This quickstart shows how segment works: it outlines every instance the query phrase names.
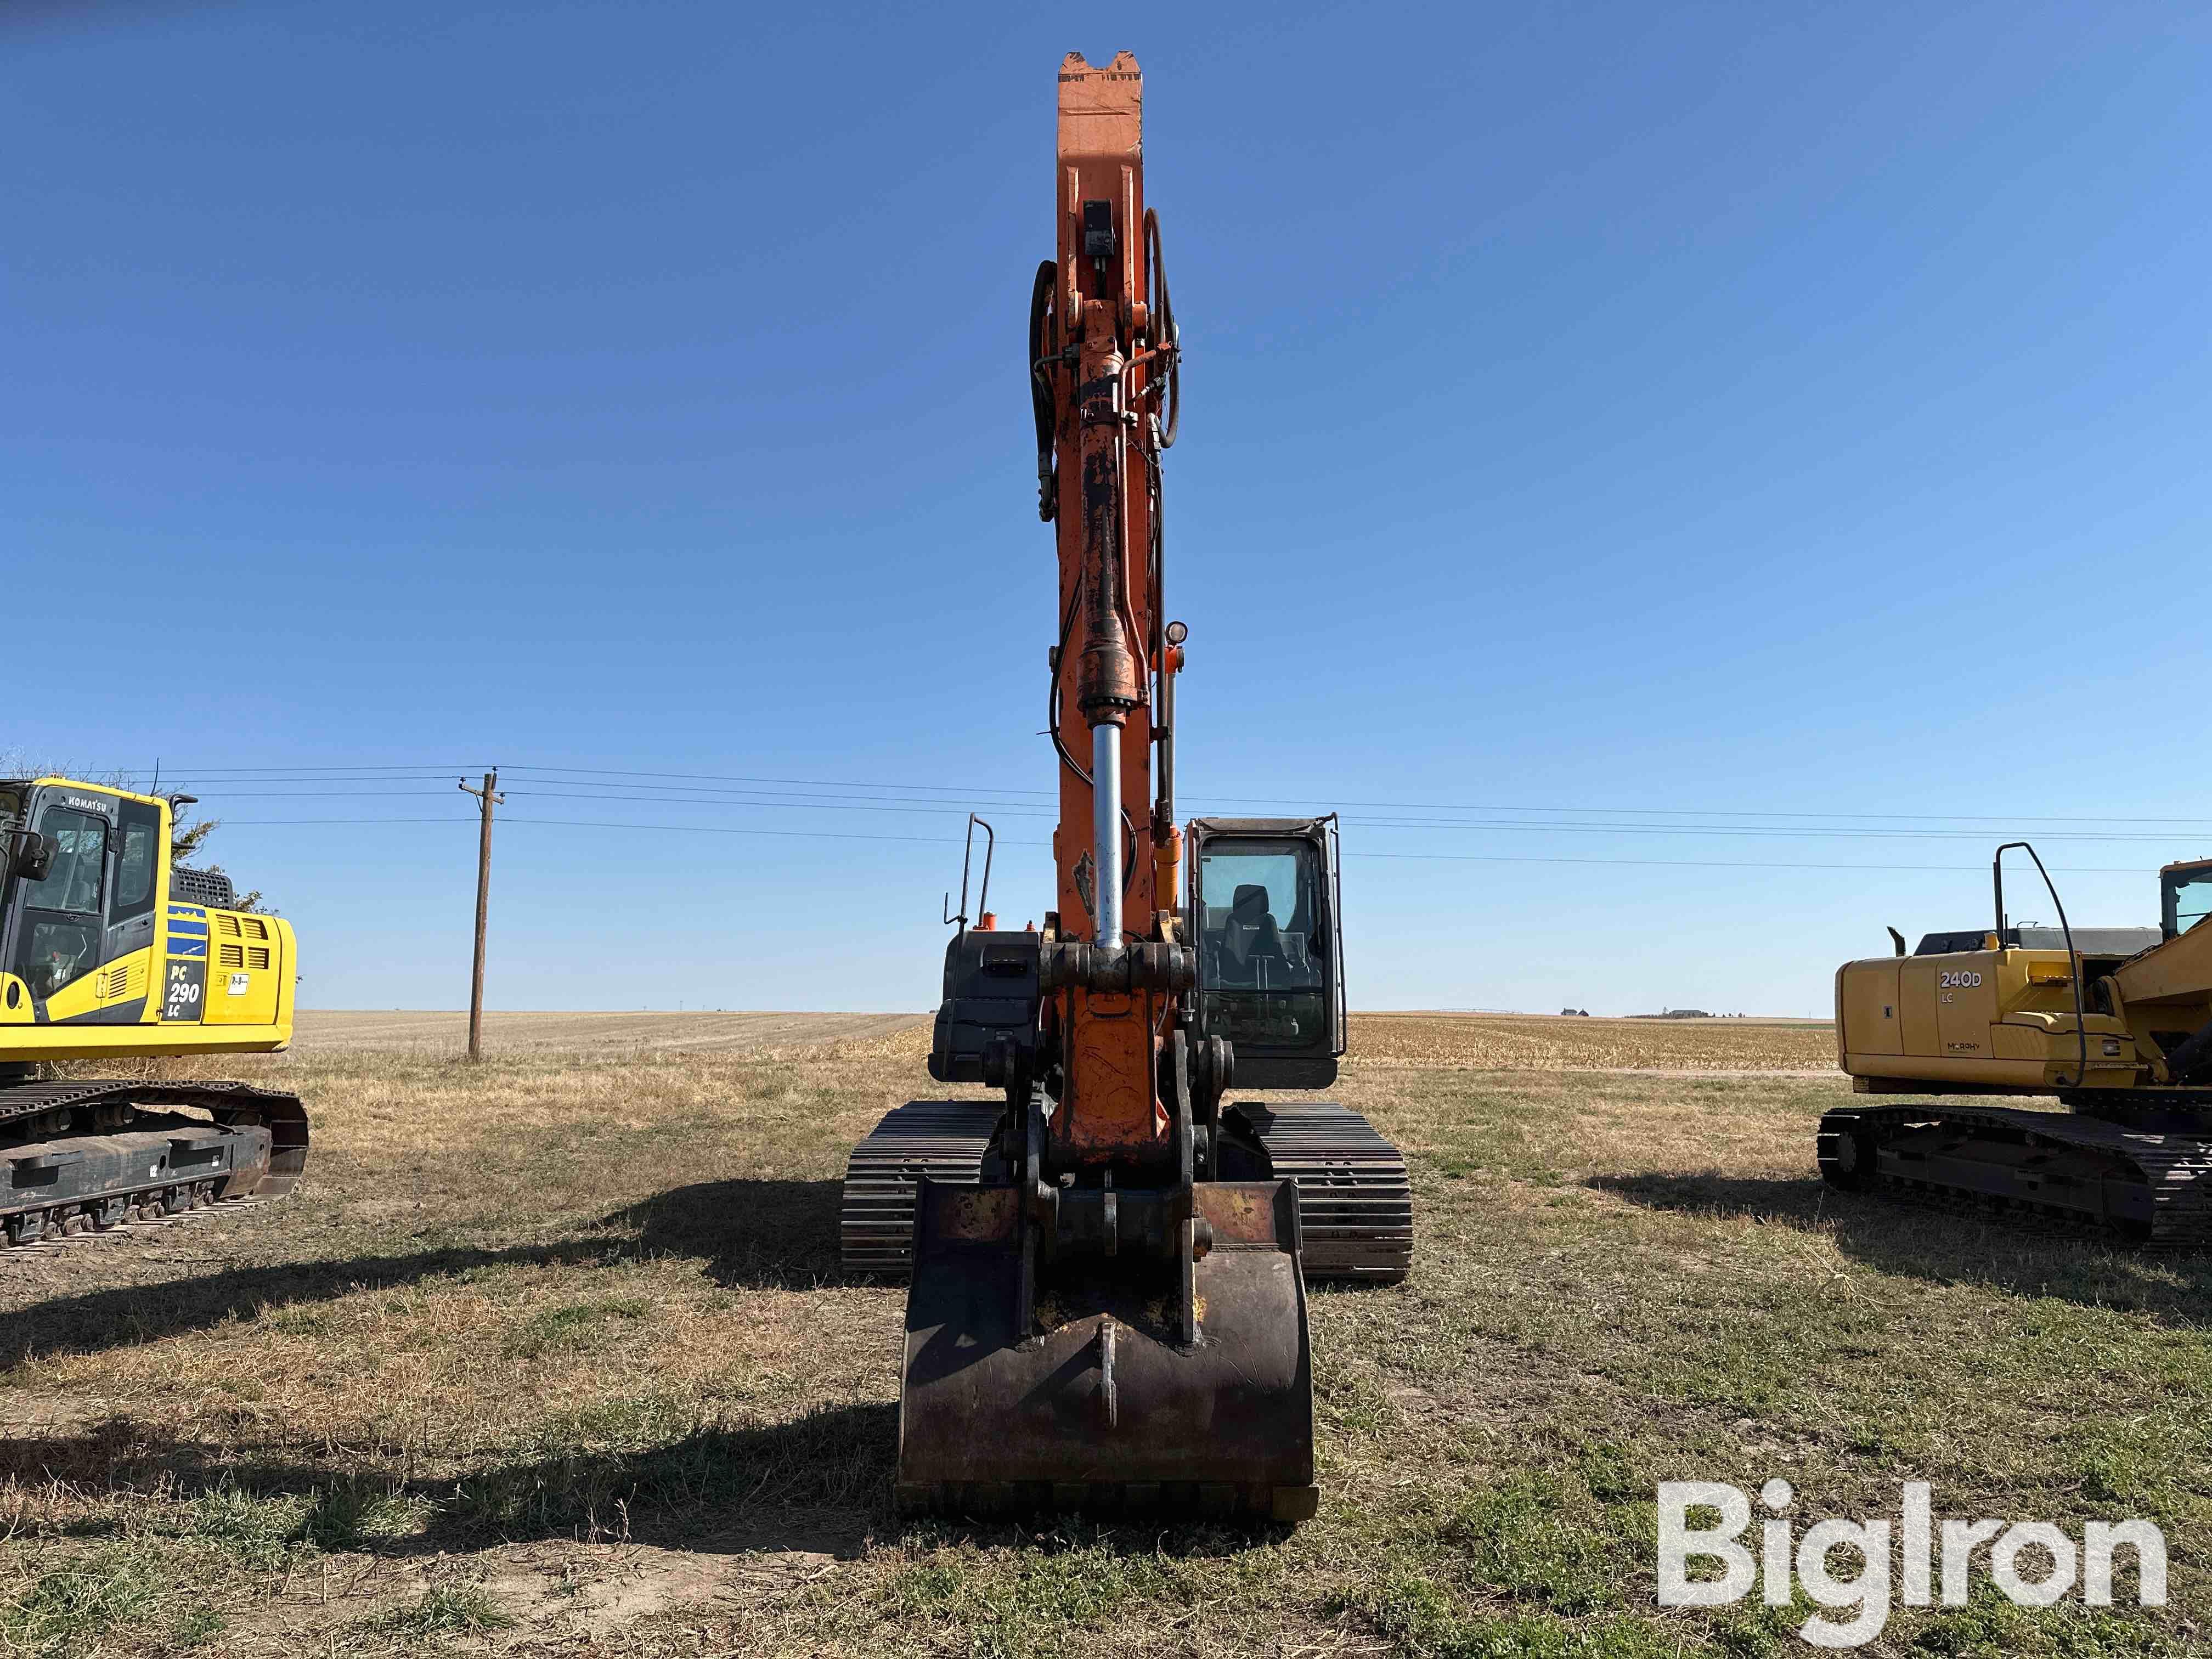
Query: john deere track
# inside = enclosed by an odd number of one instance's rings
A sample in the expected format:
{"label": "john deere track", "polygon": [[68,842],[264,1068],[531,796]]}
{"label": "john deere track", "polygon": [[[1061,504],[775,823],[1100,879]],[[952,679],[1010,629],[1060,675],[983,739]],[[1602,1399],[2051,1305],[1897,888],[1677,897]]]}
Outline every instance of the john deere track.
{"label": "john deere track", "polygon": [[1818,1158],[1824,1179],[1845,1190],[1872,1191],[2009,1218],[2052,1231],[2101,1234],[2134,1243],[2184,1249],[2212,1247],[2212,1133],[2148,1131],[2075,1113],[1945,1104],[1838,1108],[1824,1115],[1818,1136]]}
{"label": "john deere track", "polygon": [[[304,1106],[296,1096],[233,1083],[72,1081],[0,1084],[0,1161],[8,1173],[0,1191],[0,1227],[9,1247],[28,1246],[204,1209],[229,1200],[279,1196],[293,1189],[304,1166],[309,1138]],[[211,1121],[169,1109],[182,1107],[206,1110]]]}

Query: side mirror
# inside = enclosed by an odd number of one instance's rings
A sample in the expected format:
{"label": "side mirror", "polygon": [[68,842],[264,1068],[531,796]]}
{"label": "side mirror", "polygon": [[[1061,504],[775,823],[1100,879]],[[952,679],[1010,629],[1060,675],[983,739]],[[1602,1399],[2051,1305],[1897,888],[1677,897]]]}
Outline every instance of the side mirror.
{"label": "side mirror", "polygon": [[42,881],[50,874],[57,849],[55,839],[33,830],[19,830],[11,833],[8,839],[9,866],[14,875],[33,881]]}

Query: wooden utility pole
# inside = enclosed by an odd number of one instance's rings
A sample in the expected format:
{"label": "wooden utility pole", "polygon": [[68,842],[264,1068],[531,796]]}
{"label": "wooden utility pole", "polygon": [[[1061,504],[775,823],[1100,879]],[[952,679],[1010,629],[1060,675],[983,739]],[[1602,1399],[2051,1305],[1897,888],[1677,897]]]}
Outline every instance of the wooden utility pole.
{"label": "wooden utility pole", "polygon": [[503,802],[503,796],[496,793],[497,773],[495,769],[484,775],[481,789],[473,788],[462,780],[459,786],[462,791],[479,799],[481,805],[481,828],[467,1057],[471,1062],[480,1060],[488,912],[488,897],[494,806]]}

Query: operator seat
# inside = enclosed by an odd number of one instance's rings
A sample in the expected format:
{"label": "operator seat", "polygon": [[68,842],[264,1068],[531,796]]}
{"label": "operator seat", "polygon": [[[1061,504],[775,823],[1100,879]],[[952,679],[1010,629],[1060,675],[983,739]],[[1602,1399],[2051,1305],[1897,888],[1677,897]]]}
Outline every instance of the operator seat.
{"label": "operator seat", "polygon": [[1241,983],[1258,988],[1263,986],[1264,963],[1288,965],[1279,928],[1269,910],[1267,887],[1257,883],[1237,885],[1223,932],[1219,956],[1224,983]]}

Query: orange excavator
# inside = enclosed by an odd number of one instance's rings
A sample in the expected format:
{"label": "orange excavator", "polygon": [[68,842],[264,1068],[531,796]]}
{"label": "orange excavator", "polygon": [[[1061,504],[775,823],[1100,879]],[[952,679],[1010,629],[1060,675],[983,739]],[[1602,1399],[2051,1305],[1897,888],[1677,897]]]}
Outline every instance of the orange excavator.
{"label": "orange excavator", "polygon": [[1233,1086],[1313,1091],[1331,1084],[1344,1046],[1345,1011],[1335,818],[1176,820],[1175,694],[1187,633],[1163,612],[1162,456],[1176,435],[1180,344],[1143,178],[1140,70],[1125,52],[1102,69],[1072,53],[1060,67],[1054,202],[1059,250],[1036,273],[1028,337],[1042,519],[1055,526],[1059,576],[1047,700],[1060,788],[1056,904],[1036,929],[999,930],[988,912],[989,844],[974,926],[964,885],[929,1063],[938,1081],[988,1085],[1002,1098],[915,1102],[892,1111],[851,1156],[844,1191],[842,1253],[850,1270],[909,1274],[896,1494],[902,1508],[986,1513],[1050,1508],[1302,1520],[1316,1511],[1306,1279],[1401,1279],[1412,1251],[1411,1195],[1403,1159],[1360,1115],[1328,1103],[1229,1101]]}

